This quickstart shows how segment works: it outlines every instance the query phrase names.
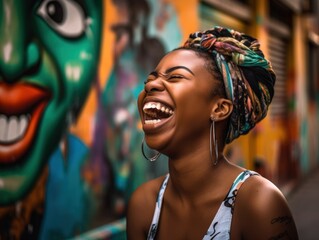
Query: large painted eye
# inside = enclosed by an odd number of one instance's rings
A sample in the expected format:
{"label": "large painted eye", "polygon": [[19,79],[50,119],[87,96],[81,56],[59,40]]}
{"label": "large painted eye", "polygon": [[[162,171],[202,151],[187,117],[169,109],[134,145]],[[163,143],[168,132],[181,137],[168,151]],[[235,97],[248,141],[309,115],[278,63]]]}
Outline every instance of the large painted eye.
{"label": "large painted eye", "polygon": [[78,37],[84,33],[86,27],[85,20],[85,15],[83,10],[81,6],[76,2],[72,0],[44,0],[38,8],[37,12],[50,26],[63,36],[73,38]]}

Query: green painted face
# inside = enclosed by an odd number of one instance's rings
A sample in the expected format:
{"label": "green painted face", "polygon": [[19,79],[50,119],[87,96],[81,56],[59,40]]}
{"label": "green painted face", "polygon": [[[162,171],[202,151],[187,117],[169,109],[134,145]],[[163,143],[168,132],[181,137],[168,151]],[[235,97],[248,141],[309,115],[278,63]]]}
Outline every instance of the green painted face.
{"label": "green painted face", "polygon": [[96,76],[100,45],[102,14],[102,0],[44,0],[40,1],[12,0],[0,0],[0,205],[10,204],[17,201],[30,191],[41,173],[53,150],[57,147],[62,135],[66,130],[68,114],[79,111],[85,100],[92,81]]}

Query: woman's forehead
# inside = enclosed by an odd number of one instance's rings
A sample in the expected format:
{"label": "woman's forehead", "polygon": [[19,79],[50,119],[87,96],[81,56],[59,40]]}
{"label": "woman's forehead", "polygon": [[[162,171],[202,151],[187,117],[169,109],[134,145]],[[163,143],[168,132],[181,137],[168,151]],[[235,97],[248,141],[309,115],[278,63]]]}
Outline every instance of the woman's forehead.
{"label": "woman's forehead", "polygon": [[200,67],[204,67],[204,59],[197,55],[194,51],[185,49],[178,49],[170,52],[164,56],[158,65],[157,68],[168,67],[172,67],[176,65],[180,66],[184,66],[188,68],[192,69]]}

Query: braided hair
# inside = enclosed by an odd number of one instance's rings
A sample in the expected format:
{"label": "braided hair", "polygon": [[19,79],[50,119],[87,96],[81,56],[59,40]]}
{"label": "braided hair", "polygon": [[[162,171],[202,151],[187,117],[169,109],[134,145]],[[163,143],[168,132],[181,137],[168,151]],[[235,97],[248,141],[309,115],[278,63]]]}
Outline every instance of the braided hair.
{"label": "braided hair", "polygon": [[224,90],[217,90],[221,94],[225,94],[227,98],[231,100],[233,104],[233,110],[230,117],[228,130],[225,142],[229,143],[241,135],[246,134],[261,120],[266,116],[269,104],[271,103],[274,93],[274,86],[276,77],[271,65],[262,52],[258,40],[248,35],[243,34],[233,30],[224,28],[218,26],[202,32],[191,33],[189,37],[181,48],[194,50],[202,56],[205,56],[201,52],[207,53],[205,58],[209,55],[212,64],[210,70],[215,78],[222,80]]}

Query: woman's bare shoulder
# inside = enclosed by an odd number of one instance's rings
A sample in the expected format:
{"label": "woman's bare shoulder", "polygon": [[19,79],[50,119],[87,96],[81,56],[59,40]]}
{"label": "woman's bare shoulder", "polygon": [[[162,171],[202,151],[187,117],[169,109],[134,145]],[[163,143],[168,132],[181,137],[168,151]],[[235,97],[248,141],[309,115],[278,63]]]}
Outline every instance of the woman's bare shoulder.
{"label": "woman's bare shoulder", "polygon": [[236,217],[240,219],[241,224],[242,234],[247,237],[244,239],[278,239],[281,237],[291,237],[288,239],[298,239],[295,223],[287,202],[286,198],[276,185],[267,179],[261,176],[253,176],[246,180],[238,192],[235,207]]}
{"label": "woman's bare shoulder", "polygon": [[253,176],[247,179],[245,183],[242,186],[238,193],[238,196],[241,201],[247,203],[244,205],[250,205],[250,209],[252,207],[260,208],[264,209],[268,207],[273,207],[269,203],[273,203],[275,207],[277,204],[281,204],[286,205],[287,203],[286,198],[277,186],[269,180],[259,175]]}
{"label": "woman's bare shoulder", "polygon": [[156,199],[161,186],[165,178],[165,176],[161,176],[161,177],[156,178],[144,183],[137,188],[133,193],[130,199],[129,206],[139,207],[138,206],[140,205],[144,207],[150,206],[148,205],[155,206]]}
{"label": "woman's bare shoulder", "polygon": [[147,235],[149,227],[150,227],[154,213],[157,196],[161,186],[166,176],[159,177],[144,183],[137,188],[133,193],[131,197],[128,205],[127,218],[127,229],[128,239],[145,239]]}

